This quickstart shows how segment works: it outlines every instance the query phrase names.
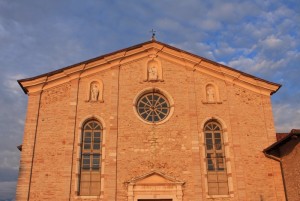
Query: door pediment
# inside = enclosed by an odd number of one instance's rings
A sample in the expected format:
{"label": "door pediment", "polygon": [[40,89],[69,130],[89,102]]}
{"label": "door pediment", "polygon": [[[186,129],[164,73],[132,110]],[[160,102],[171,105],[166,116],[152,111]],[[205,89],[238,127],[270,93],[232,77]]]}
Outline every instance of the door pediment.
{"label": "door pediment", "polygon": [[183,186],[185,182],[176,179],[172,177],[162,173],[158,171],[152,171],[148,173],[134,178],[133,178],[127,182],[128,186],[128,201],[135,201],[143,199],[170,199],[173,201],[181,201],[183,196]]}
{"label": "door pediment", "polygon": [[158,171],[152,171],[144,175],[139,176],[134,178],[127,182],[134,185],[141,184],[139,185],[146,184],[184,184],[184,182],[182,181],[180,181],[172,177],[162,173]]}

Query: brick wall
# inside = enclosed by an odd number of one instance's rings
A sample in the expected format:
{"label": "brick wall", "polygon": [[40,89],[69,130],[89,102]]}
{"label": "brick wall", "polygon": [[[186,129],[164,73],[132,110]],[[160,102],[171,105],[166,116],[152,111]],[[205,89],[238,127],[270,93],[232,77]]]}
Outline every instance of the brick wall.
{"label": "brick wall", "polygon": [[[26,200],[29,186],[30,186],[30,200],[77,200],[103,200],[110,201],[114,200],[123,201],[127,200],[127,190],[126,181],[155,169],[184,182],[183,201],[208,200],[205,178],[206,174],[203,147],[203,126],[206,120],[213,118],[219,120],[226,132],[227,144],[227,163],[230,167],[230,184],[232,197],[222,198],[217,198],[213,200],[252,200],[279,201],[284,200],[284,195],[279,164],[265,157],[262,150],[276,140],[271,107],[270,97],[256,93],[220,79],[181,66],[169,60],[161,59],[161,64],[163,68],[163,82],[144,82],[144,67],[147,59],[141,59],[134,62],[86,76],[58,86],[44,91],[41,95],[41,104],[38,108],[40,94],[33,94],[29,96],[28,110],[25,129],[17,194],[17,200]],[[90,198],[77,196],[78,181],[79,147],[82,122],[91,117],[98,118],[103,125],[105,134],[104,147],[102,194],[100,198]],[[141,90],[152,87],[162,89],[168,93],[174,101],[174,112],[169,120],[159,125],[144,124],[134,113],[133,100]],[[104,102],[86,102],[89,81],[96,78],[102,80],[104,84]],[[207,83],[212,83],[217,86],[220,96],[219,104],[205,104],[205,87]],[[27,184],[31,177],[31,185]],[[33,157],[33,166],[30,164]],[[35,147],[33,152],[34,140]]]}
{"label": "brick wall", "polygon": [[287,193],[287,197],[289,201],[296,201],[300,200],[300,149],[299,136],[298,138],[289,140],[288,142],[280,147],[280,153],[282,161],[282,167],[283,169],[286,188]]}

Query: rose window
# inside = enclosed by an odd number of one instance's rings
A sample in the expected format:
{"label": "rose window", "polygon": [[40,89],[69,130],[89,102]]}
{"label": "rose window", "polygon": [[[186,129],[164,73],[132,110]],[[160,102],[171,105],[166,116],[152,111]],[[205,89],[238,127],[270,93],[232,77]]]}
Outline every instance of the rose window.
{"label": "rose window", "polygon": [[138,101],[136,107],[138,113],[142,119],[148,122],[155,123],[159,122],[165,119],[168,115],[170,111],[170,105],[168,101],[164,96],[159,93],[155,92],[151,92],[151,93],[144,94]]}

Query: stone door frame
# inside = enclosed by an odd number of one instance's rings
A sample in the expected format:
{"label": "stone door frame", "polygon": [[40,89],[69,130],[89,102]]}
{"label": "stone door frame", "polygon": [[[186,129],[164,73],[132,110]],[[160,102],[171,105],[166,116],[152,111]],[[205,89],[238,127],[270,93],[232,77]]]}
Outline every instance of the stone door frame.
{"label": "stone door frame", "polygon": [[160,172],[156,171],[152,171],[144,175],[134,178],[127,182],[128,189],[127,196],[129,201],[137,201],[140,199],[172,199],[172,201],[183,201],[183,186],[185,182],[177,180]]}

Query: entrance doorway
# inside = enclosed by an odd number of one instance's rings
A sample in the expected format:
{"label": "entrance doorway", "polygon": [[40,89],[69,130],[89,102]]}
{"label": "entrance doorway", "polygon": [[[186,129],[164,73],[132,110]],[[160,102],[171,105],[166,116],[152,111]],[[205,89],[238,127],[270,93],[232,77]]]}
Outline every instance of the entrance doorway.
{"label": "entrance doorway", "polygon": [[163,174],[157,171],[152,171],[146,174],[132,179],[128,181],[128,191],[127,193],[128,197],[127,201],[183,201],[183,188],[184,182]]}

